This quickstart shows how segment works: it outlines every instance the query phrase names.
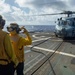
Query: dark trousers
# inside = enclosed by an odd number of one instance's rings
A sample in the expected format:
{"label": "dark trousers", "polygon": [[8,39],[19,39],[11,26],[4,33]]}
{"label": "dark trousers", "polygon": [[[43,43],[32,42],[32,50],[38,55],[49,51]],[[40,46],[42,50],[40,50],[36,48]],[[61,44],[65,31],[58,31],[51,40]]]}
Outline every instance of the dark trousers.
{"label": "dark trousers", "polygon": [[16,68],[16,71],[17,75],[24,75],[23,71],[24,69],[24,62],[21,63],[20,62]]}
{"label": "dark trousers", "polygon": [[14,65],[11,63],[7,64],[9,65],[0,65],[0,75],[14,75]]}

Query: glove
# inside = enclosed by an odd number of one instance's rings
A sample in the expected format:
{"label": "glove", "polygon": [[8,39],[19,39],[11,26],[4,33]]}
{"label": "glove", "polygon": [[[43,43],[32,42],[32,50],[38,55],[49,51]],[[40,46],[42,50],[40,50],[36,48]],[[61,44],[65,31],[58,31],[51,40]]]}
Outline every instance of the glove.
{"label": "glove", "polygon": [[23,30],[22,34],[23,33],[27,33],[27,31],[24,27],[24,26],[19,29]]}

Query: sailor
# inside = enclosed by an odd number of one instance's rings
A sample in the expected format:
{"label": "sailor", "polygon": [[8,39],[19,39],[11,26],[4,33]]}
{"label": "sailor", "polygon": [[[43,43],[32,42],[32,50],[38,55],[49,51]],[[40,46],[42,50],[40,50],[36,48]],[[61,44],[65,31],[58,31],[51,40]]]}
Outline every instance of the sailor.
{"label": "sailor", "polygon": [[[32,41],[30,36],[27,30],[23,27],[19,28],[19,25],[16,23],[11,23],[9,27],[7,27],[7,30],[11,33],[9,33],[13,47],[14,47],[14,50],[16,54],[17,58],[19,62],[19,63],[15,70],[16,70],[17,75],[24,75],[23,71],[24,69],[24,46],[29,45],[31,45]],[[23,33],[28,37],[25,37],[25,38],[19,35],[19,33],[22,29]]]}
{"label": "sailor", "polygon": [[0,16],[0,74],[3,75],[14,75],[14,65],[16,67],[18,65],[18,61],[16,57],[15,53],[12,46],[9,35],[8,33],[2,30],[3,29],[5,24],[5,20],[3,19],[1,15]]}

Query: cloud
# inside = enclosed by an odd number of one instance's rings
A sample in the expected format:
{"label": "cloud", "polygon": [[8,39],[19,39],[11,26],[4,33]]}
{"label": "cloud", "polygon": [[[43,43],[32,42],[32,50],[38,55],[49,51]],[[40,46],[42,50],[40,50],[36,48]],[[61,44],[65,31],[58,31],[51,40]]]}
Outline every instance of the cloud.
{"label": "cloud", "polygon": [[74,6],[75,6],[75,0],[70,0],[70,4]]}
{"label": "cloud", "polygon": [[21,21],[25,20],[26,16],[24,16],[28,14],[26,13],[24,13],[26,12],[21,9],[17,7],[13,6],[12,8],[13,12],[11,14],[15,19]]}
{"label": "cloud", "polygon": [[[67,3],[64,1],[52,0],[48,1],[50,0],[19,0],[21,1],[15,0],[15,3],[18,4],[20,8],[28,8],[31,10],[27,13],[26,14],[24,10],[24,13],[22,13],[25,18],[25,20],[31,22],[32,23],[34,21],[39,23],[43,22],[41,23],[49,23],[47,22],[55,20],[53,18],[56,16],[37,16],[39,17],[35,16],[37,17],[34,16],[26,17],[27,15],[40,14],[45,14],[49,13],[47,14],[58,12],[61,10],[62,10],[65,8],[66,8],[69,6],[65,4]],[[62,9],[61,9],[61,8],[62,8]]]}
{"label": "cloud", "polygon": [[7,22],[8,21],[15,21],[15,20],[11,15],[5,14],[4,15],[4,16]]}
{"label": "cloud", "polygon": [[16,0],[15,2],[21,7],[29,7],[30,9],[34,9],[32,8],[36,9],[40,8],[38,9],[43,9],[45,7],[52,8],[56,10],[57,8],[57,10],[61,9],[60,10],[65,8],[63,7],[67,8],[68,7],[66,3],[66,1],[62,0],[58,1],[60,0],[22,0],[20,1]]}
{"label": "cloud", "polygon": [[0,0],[0,14],[2,14],[6,13],[11,12],[11,9],[9,4],[3,3],[6,1],[4,0]]}
{"label": "cloud", "polygon": [[45,23],[50,24],[52,20],[53,23],[53,19],[54,20],[59,17],[62,15],[55,16],[57,15],[51,16],[47,15],[49,16],[29,16],[27,15],[32,15],[37,14],[35,15],[41,14],[45,14],[58,13],[63,12],[65,10],[75,10],[75,8],[73,8],[75,5],[74,6],[75,0],[11,0],[11,2],[8,0],[0,0],[0,14],[3,14],[5,18],[8,22],[12,22],[16,21],[14,22],[24,23],[24,22],[29,24],[33,23],[31,24],[35,23],[42,24],[40,23],[45,24],[47,24]]}

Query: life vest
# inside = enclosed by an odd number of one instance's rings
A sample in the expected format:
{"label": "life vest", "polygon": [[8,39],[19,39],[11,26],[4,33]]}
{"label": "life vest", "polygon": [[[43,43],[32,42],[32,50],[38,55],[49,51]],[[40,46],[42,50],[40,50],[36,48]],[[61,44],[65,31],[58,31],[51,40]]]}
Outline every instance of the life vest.
{"label": "life vest", "polygon": [[2,31],[0,31],[0,63],[1,65],[5,65],[9,63],[10,61],[5,49],[4,44],[5,46],[4,42],[5,36],[8,34],[6,32]]}
{"label": "life vest", "polygon": [[14,49],[14,51],[19,62],[23,62],[24,60],[24,46],[22,45],[20,45],[20,41],[22,37],[19,36],[15,37],[11,36],[11,34],[9,34],[12,44],[12,45]]}

